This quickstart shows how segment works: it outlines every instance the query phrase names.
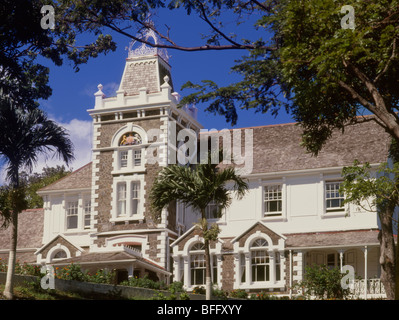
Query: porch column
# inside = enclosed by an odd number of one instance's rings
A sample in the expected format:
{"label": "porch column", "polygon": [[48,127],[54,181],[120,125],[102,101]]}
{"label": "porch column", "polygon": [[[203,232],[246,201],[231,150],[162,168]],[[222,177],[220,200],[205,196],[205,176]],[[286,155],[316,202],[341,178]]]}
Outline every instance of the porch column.
{"label": "porch column", "polygon": [[367,297],[367,271],[368,273],[367,267],[368,263],[367,258],[368,249],[366,245],[363,250],[364,254],[365,265],[364,266],[364,298],[366,301]]}
{"label": "porch column", "polygon": [[292,292],[293,278],[292,280],[293,274],[293,263],[292,254],[292,250],[289,250],[289,296],[291,300],[292,298]]}
{"label": "porch column", "polygon": [[184,284],[186,287],[187,288],[189,287],[191,282],[190,275],[190,271],[189,256],[185,256],[183,257],[184,261]]}
{"label": "porch column", "polygon": [[340,270],[342,273],[343,264],[344,250],[338,250],[339,254],[340,262]]}
{"label": "porch column", "polygon": [[130,266],[129,265],[127,269],[128,273],[128,278],[132,278],[133,277],[134,267],[132,263]]}
{"label": "porch column", "polygon": [[248,286],[251,282],[251,277],[252,273],[251,266],[251,258],[250,253],[245,253],[245,269],[246,267],[245,280],[245,281]]}
{"label": "porch column", "polygon": [[175,257],[174,255],[173,260],[173,271],[174,281],[180,281],[181,277],[180,272],[181,271],[179,265],[180,267],[180,261],[181,257],[179,256]]}

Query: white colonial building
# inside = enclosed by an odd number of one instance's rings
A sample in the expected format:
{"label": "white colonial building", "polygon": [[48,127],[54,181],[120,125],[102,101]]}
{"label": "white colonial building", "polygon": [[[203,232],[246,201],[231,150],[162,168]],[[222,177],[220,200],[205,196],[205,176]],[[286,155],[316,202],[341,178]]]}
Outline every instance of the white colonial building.
{"label": "white colonial building", "polygon": [[[88,111],[93,119],[93,131],[92,162],[39,191],[44,200],[44,210],[27,211],[21,215],[19,251],[20,259],[41,264],[63,265],[74,262],[88,269],[108,268],[117,270],[119,281],[131,276],[143,276],[168,281],[182,281],[187,291],[205,283],[205,262],[202,236],[194,226],[199,215],[177,202],[162,211],[161,221],[154,221],[148,197],[149,191],[158,172],[175,159],[179,132],[186,128],[197,136],[206,125],[198,123],[195,108],[178,108],[179,96],[174,90],[168,57],[163,52],[143,46],[130,51],[116,97],[106,97],[99,84],[93,108]],[[220,288],[227,290],[239,289],[285,293],[292,292],[293,283],[301,280],[306,266],[313,264],[324,264],[330,267],[353,266],[357,277],[368,283],[377,283],[380,275],[377,214],[352,205],[343,205],[344,196],[338,192],[343,167],[353,164],[355,159],[375,167],[388,160],[389,136],[373,121],[346,127],[344,134],[336,131],[317,157],[310,156],[301,145],[301,128],[295,124],[283,124],[224,131],[233,135],[239,133],[243,140],[243,151],[246,170],[242,174],[248,180],[249,192],[241,201],[235,200],[220,219],[214,219],[211,205],[208,211],[209,221],[219,225],[221,232],[218,241],[211,244],[213,282]],[[8,238],[2,233],[0,254],[6,256]],[[362,294],[380,293],[380,285],[363,290]],[[37,231],[24,234],[26,228]]]}

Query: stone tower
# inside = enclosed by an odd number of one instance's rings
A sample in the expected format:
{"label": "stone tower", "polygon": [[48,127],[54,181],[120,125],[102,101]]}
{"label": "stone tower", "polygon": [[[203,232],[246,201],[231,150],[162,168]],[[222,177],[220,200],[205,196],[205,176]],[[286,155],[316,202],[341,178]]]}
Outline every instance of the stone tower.
{"label": "stone tower", "polygon": [[[173,92],[171,70],[166,52],[142,44],[137,48],[130,47],[119,89],[114,97],[106,97],[102,91],[102,85],[98,85],[98,90],[95,94],[95,107],[87,111],[93,119],[92,182],[92,213],[91,228],[96,231],[91,234],[90,252],[106,252],[116,246],[129,246],[141,252],[142,257],[156,263],[166,270],[170,270],[170,244],[181,234],[179,228],[182,217],[179,216],[175,205],[163,210],[160,222],[153,220],[149,200],[149,193],[155,177],[162,168],[168,164],[168,150],[170,145],[171,129],[179,130],[183,128],[190,128],[198,133],[201,127],[191,109],[177,107],[179,95]],[[154,34],[150,33],[146,35],[157,41]]]}

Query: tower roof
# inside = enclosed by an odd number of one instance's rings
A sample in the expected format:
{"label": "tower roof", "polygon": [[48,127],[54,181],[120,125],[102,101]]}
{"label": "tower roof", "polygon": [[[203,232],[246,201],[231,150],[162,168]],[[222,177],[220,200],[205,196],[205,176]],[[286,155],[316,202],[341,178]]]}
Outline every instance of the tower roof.
{"label": "tower roof", "polygon": [[[168,63],[169,57],[165,49],[154,47],[143,42],[135,47],[138,41],[132,41],[128,49],[128,58],[126,59],[126,63],[119,90],[124,91],[126,95],[137,95],[141,91],[140,89],[146,88],[147,93],[153,93],[160,92],[164,77],[168,76],[170,85],[173,92],[173,86],[171,78],[170,66]],[[148,43],[160,44],[160,42],[153,30],[147,29],[144,34],[140,35],[139,37]]]}

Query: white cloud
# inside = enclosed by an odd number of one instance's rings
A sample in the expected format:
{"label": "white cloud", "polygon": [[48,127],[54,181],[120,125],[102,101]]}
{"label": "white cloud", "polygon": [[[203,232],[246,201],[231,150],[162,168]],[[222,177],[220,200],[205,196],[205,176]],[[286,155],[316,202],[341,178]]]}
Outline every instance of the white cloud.
{"label": "white cloud", "polygon": [[[65,128],[68,132],[71,140],[74,146],[74,152],[75,160],[70,164],[69,169],[75,170],[83,166],[91,161],[92,135],[92,122],[83,120],[76,119],[72,119],[71,121],[66,123],[58,122],[58,124]],[[50,167],[54,167],[57,165],[65,165],[65,163],[56,157],[49,153],[46,161],[46,157],[43,155],[40,156],[36,165],[33,169],[33,172],[42,172],[43,167],[49,166]],[[5,169],[6,168],[2,167],[0,173],[0,185],[4,184],[5,180]]]}

